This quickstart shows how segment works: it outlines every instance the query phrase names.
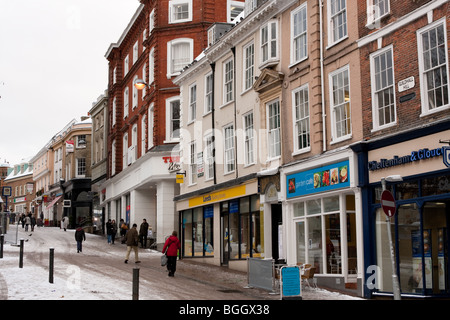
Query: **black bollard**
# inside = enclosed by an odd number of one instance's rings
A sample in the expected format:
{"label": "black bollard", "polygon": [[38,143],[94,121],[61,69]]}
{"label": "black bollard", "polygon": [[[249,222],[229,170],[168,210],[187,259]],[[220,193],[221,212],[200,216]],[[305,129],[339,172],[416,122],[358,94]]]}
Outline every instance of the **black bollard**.
{"label": "black bollard", "polygon": [[3,252],[4,240],[4,236],[2,233],[0,236],[0,258],[3,258]]}
{"label": "black bollard", "polygon": [[50,248],[49,263],[49,283],[53,283],[54,282],[53,278],[54,268],[54,248]]}
{"label": "black bollard", "polygon": [[19,268],[23,268],[23,255],[24,243],[24,239],[22,239],[24,238],[20,239],[20,249],[19,264]]}
{"label": "black bollard", "polygon": [[135,300],[139,300],[139,268],[134,268],[133,271],[133,288],[132,299]]}

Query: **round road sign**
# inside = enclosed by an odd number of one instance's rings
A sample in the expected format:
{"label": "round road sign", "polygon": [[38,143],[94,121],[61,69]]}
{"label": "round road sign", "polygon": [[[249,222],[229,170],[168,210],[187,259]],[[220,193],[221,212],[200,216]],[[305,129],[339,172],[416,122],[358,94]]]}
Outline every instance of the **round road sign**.
{"label": "round road sign", "polygon": [[391,192],[387,190],[385,190],[382,192],[381,199],[381,205],[383,210],[388,217],[390,217],[394,216],[396,209],[395,199],[394,198]]}

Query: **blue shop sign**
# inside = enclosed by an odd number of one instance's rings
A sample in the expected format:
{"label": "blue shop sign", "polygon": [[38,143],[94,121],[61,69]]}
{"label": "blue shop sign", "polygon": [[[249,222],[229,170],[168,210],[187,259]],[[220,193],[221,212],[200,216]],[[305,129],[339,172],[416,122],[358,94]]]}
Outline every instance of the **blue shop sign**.
{"label": "blue shop sign", "polygon": [[350,186],[349,167],[349,160],[325,166],[293,174],[287,176],[287,198],[291,198],[310,194],[328,191],[348,187]]}

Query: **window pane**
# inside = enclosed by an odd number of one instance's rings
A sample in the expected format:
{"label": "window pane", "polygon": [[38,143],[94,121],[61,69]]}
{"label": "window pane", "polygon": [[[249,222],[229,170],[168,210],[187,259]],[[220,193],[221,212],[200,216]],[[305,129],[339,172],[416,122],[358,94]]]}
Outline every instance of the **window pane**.
{"label": "window pane", "polygon": [[297,259],[297,263],[305,263],[305,251],[306,253],[305,246],[305,225],[304,221],[301,221],[296,223],[296,239]]}
{"label": "window pane", "polygon": [[193,214],[193,226],[192,233],[193,231],[194,251],[194,255],[197,256],[203,256],[203,208],[195,208]]}
{"label": "window pane", "polygon": [[192,256],[193,252],[192,251],[192,237],[193,239],[192,230],[192,210],[188,210],[183,212],[183,221],[184,241],[184,255],[187,256]]}
{"label": "window pane", "polygon": [[322,243],[322,233],[321,220],[321,216],[317,216],[319,217],[314,217],[308,218],[308,259],[307,263],[311,264],[312,266],[316,268],[315,271],[317,273],[323,273],[323,266]]}
{"label": "window pane", "polygon": [[326,215],[324,216],[325,222],[326,251],[327,259],[327,273],[338,274],[342,272],[341,267],[341,245],[340,238],[341,240],[340,227],[340,214],[338,213],[336,214]]}

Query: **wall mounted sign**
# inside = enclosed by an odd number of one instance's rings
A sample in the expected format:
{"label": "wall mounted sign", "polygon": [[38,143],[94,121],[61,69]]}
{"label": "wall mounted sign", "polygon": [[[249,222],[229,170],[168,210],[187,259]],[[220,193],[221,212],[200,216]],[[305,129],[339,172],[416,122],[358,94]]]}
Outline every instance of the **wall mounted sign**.
{"label": "wall mounted sign", "polygon": [[421,149],[417,151],[412,151],[410,155],[399,156],[395,155],[390,159],[381,159],[378,161],[369,161],[368,166],[369,171],[373,171],[377,170],[391,167],[401,165],[408,163],[429,159],[440,156],[444,155],[443,160],[445,164],[445,160],[446,162],[445,154],[449,154],[446,150],[447,147],[442,147],[438,148],[429,150],[428,148]]}
{"label": "wall mounted sign", "polygon": [[333,190],[350,186],[349,167],[349,160],[321,167],[293,174],[287,176],[287,198],[291,198],[309,194]]}
{"label": "wall mounted sign", "polygon": [[408,90],[412,88],[414,88],[415,84],[415,80],[414,76],[412,76],[406,79],[402,80],[401,79],[398,83],[398,91],[401,92]]}

